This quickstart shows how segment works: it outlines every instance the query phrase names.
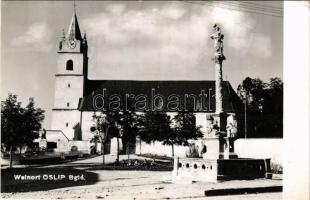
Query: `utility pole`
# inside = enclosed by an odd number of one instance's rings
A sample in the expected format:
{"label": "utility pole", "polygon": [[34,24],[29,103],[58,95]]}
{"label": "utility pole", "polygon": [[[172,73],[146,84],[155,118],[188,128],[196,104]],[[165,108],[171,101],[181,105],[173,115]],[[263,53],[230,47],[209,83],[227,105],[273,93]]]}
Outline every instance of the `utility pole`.
{"label": "utility pole", "polygon": [[245,140],[247,137],[247,90],[245,93],[245,104],[244,102],[245,107],[244,120],[244,125],[245,131],[244,129],[245,133]]}

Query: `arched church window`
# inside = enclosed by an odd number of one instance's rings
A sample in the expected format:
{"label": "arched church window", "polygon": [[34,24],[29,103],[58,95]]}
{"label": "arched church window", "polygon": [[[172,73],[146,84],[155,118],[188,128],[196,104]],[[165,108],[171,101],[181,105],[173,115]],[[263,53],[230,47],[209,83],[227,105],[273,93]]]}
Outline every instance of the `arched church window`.
{"label": "arched church window", "polygon": [[66,70],[72,71],[73,69],[73,61],[72,60],[68,60],[66,64]]}

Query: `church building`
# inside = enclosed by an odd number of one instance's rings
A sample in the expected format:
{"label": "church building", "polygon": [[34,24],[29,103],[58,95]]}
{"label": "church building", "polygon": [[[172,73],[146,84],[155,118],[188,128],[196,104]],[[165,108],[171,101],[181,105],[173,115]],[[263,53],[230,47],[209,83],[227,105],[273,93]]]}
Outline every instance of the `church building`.
{"label": "church building", "polygon": [[[103,109],[117,109],[118,106],[124,107],[129,98],[135,102],[135,106],[136,112],[142,113],[146,111],[163,111],[172,116],[182,110],[194,112],[197,126],[201,125],[203,134],[207,134],[208,130],[208,122],[210,114],[215,113],[216,109],[215,97],[216,85],[214,80],[195,80],[191,81],[185,80],[176,81],[136,80],[92,80],[88,78],[88,46],[86,34],[82,35],[79,25],[76,13],[74,11],[69,27],[68,32],[64,33],[59,43],[58,52],[57,71],[55,75],[55,90],[54,105],[52,111],[52,118],[51,129],[46,131],[46,136],[47,142],[54,141],[57,145],[57,151],[67,152],[75,148],[86,153],[90,151],[91,144],[90,140],[93,138],[93,134],[89,129],[94,125],[93,116],[95,112],[99,112]],[[234,90],[228,81],[222,81],[223,107],[223,111],[227,113],[233,120],[238,121],[238,110],[242,110],[242,103]],[[106,150],[111,153],[115,152],[115,138],[112,138]],[[101,66],[102,69],[112,67],[110,66]]]}

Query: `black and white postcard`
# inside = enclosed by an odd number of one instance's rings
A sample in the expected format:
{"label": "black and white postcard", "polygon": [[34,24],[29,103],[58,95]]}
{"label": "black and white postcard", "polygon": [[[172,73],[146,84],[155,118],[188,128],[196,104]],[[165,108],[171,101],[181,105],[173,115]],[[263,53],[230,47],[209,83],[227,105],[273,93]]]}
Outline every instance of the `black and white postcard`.
{"label": "black and white postcard", "polygon": [[6,199],[224,199],[278,200],[283,199],[306,200],[309,196],[309,119],[309,56],[309,2],[257,1],[54,1],[6,1],[1,1],[1,198]]}

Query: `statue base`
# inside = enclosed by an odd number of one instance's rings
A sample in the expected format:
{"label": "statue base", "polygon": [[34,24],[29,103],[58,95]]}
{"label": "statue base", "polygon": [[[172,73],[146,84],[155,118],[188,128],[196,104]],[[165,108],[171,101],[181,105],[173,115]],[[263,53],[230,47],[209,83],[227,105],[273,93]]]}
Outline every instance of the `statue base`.
{"label": "statue base", "polygon": [[191,158],[175,158],[174,163],[174,167],[172,177],[173,182],[193,182],[197,181],[204,182],[216,182],[228,180],[248,180],[260,178],[267,178],[271,179],[272,175],[270,171],[270,159],[213,159]]}

